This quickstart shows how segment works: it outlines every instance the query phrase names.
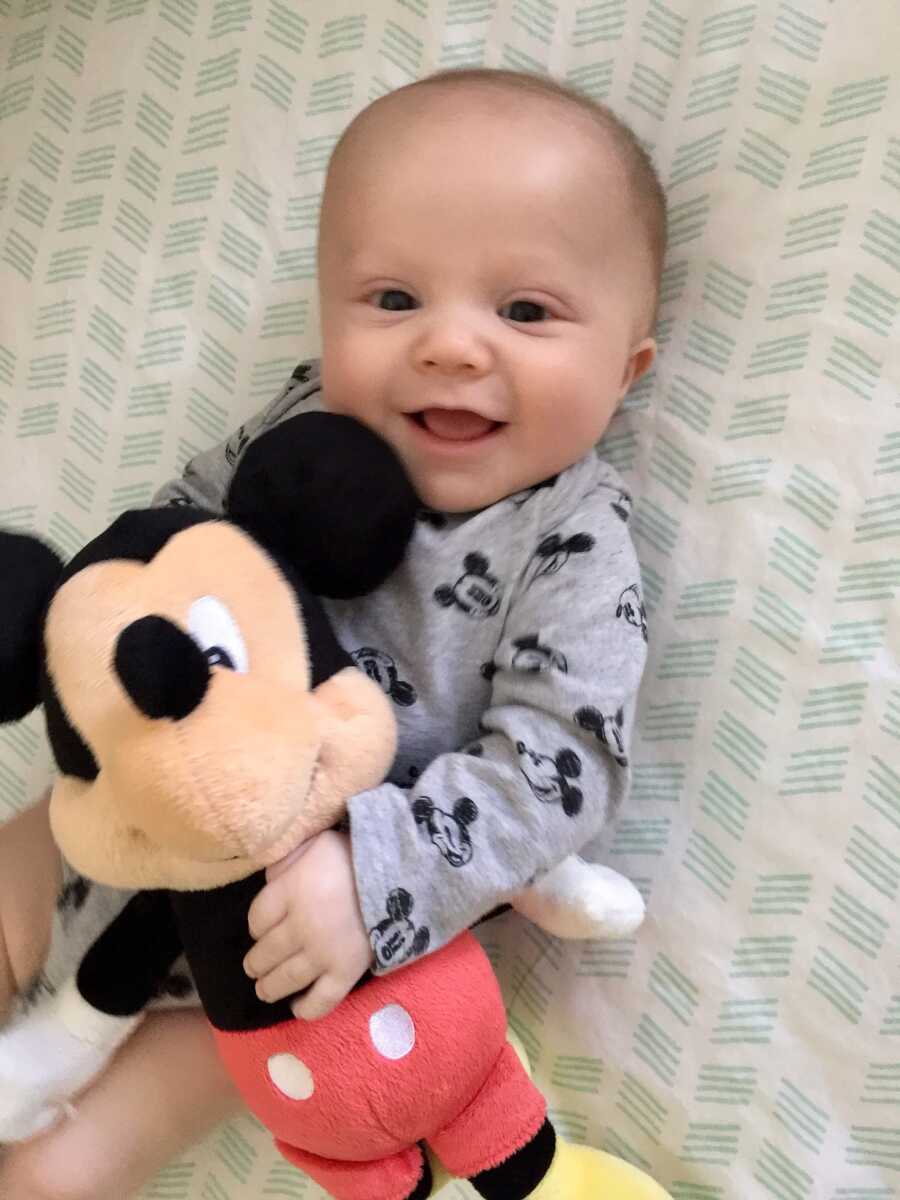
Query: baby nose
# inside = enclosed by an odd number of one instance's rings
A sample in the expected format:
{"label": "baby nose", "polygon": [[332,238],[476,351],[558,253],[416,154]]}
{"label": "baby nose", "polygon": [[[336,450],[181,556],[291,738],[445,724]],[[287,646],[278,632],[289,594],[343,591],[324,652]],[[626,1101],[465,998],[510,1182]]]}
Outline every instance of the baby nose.
{"label": "baby nose", "polygon": [[169,620],[159,616],[146,616],[135,621],[124,629],[117,640],[114,656],[114,668],[123,686],[138,709],[151,719],[183,719],[197,708],[205,696],[210,677],[210,671],[206,656],[190,636]]}
{"label": "baby nose", "polygon": [[422,340],[418,348],[418,360],[420,368],[431,373],[476,375],[486,371],[491,363],[488,349],[477,332],[459,323],[436,321],[435,325]]}

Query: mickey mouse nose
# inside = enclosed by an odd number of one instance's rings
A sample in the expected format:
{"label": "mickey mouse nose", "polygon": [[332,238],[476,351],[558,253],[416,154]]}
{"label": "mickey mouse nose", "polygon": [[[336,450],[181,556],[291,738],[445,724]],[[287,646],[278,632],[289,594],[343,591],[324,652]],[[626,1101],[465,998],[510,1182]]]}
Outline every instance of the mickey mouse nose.
{"label": "mickey mouse nose", "polygon": [[206,656],[190,636],[175,624],[160,616],[146,616],[125,627],[117,640],[114,657],[114,667],[121,682],[138,709],[151,719],[168,718],[178,720],[185,718],[203,701],[209,683],[210,671]]}

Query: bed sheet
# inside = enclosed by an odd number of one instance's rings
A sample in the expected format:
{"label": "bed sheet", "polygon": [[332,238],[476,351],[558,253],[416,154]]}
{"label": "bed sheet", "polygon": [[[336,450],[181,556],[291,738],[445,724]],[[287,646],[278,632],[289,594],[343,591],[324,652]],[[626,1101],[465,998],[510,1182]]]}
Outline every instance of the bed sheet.
{"label": "bed sheet", "polygon": [[[562,944],[507,916],[482,933],[556,1124],[570,1137],[606,1147],[654,1172],[677,1200],[887,1200],[900,1194],[900,950],[896,915],[900,876],[900,360],[900,17],[894,0],[583,0],[308,0],[0,0],[0,523],[42,532],[69,554],[122,509],[147,502],[156,487],[271,396],[297,361],[318,352],[313,250],[324,165],[340,129],[371,98],[442,66],[479,64],[548,72],[608,102],[636,128],[658,162],[670,202],[670,240],[658,333],[663,354],[614,421],[601,447],[636,492],[633,526],[641,560],[652,643],[636,739],[633,798],[602,841],[607,859],[639,881],[650,906],[645,928],[628,942]],[[260,1127],[247,1116],[220,1129],[145,1188],[144,1200],[316,1197],[321,1193],[273,1154]],[[39,721],[0,733],[0,818],[27,802],[45,782],[49,762]]]}

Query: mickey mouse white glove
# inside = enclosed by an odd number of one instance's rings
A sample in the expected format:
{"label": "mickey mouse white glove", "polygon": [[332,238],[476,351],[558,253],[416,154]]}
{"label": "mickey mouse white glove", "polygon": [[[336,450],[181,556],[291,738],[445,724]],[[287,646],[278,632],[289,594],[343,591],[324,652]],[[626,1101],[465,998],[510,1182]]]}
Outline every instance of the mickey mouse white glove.
{"label": "mickey mouse white glove", "polygon": [[0,1143],[23,1141],[49,1128],[67,1112],[72,1111],[71,1100],[97,1076],[143,1018],[143,1013],[128,1017],[109,1016],[91,1007],[79,994],[73,977],[62,986],[55,996],[45,998],[29,1011],[15,1017],[0,1030]]}
{"label": "mickey mouse white glove", "polygon": [[576,855],[571,855],[512,900],[513,907],[535,924],[555,936],[567,939],[611,939],[628,937],[638,929],[645,915],[645,904],[639,891],[629,880],[610,868],[588,862]]}

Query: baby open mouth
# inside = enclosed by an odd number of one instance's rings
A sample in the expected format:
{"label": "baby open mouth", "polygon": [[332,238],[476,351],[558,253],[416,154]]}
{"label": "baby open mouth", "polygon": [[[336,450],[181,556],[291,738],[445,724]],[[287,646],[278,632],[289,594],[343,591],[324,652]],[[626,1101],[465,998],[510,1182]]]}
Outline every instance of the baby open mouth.
{"label": "baby open mouth", "polygon": [[491,420],[471,411],[460,409],[429,408],[412,415],[413,420],[436,437],[452,441],[471,441],[491,433],[500,427],[502,423]]}

